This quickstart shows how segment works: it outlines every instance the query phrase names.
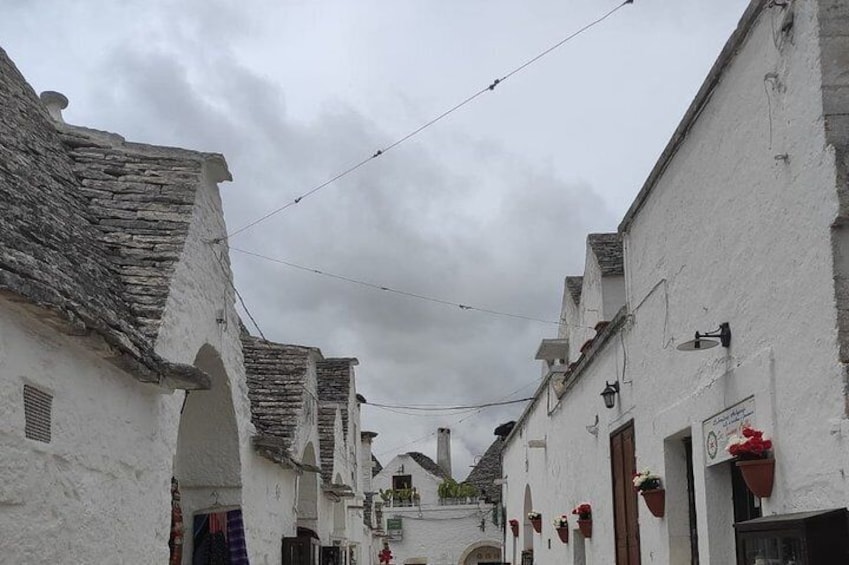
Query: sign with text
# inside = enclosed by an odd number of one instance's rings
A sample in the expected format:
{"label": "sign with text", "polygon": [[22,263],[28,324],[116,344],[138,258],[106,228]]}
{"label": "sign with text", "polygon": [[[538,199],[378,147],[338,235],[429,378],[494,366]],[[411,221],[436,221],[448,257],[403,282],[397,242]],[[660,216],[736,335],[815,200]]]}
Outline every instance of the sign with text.
{"label": "sign with text", "polygon": [[705,420],[703,424],[703,436],[705,460],[705,466],[711,466],[732,459],[732,456],[725,449],[731,435],[739,435],[744,426],[754,426],[755,408],[754,397],[750,397]]}
{"label": "sign with text", "polygon": [[396,517],[394,518],[389,518],[386,520],[387,528],[387,538],[391,540],[399,540],[403,539],[402,522],[402,517]]}

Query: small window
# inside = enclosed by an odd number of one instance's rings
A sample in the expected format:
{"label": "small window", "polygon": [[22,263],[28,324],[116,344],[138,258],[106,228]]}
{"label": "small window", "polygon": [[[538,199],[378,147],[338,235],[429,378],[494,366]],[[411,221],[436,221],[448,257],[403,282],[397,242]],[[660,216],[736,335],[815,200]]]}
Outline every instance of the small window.
{"label": "small window", "polygon": [[23,393],[25,414],[25,434],[26,438],[46,443],[50,443],[51,439],[51,427],[52,395],[29,385],[25,384]]}
{"label": "small window", "polygon": [[392,477],[393,487],[391,487],[395,490],[406,489],[412,489],[412,479],[411,475],[396,475]]}

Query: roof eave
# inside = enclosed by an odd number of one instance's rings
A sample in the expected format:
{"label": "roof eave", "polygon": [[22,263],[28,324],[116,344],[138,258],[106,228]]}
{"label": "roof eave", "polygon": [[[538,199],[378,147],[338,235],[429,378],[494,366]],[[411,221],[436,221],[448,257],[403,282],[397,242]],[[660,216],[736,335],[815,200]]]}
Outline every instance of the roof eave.
{"label": "roof eave", "polygon": [[740,20],[736,29],[729,38],[674,133],[618,227],[619,233],[627,231],[677,151],[684,141],[689,131],[698,119],[702,111],[708,103],[713,92],[720,82],[726,69],[734,59],[739,49],[745,41],[762,11],[768,4],[768,0],[752,0]]}

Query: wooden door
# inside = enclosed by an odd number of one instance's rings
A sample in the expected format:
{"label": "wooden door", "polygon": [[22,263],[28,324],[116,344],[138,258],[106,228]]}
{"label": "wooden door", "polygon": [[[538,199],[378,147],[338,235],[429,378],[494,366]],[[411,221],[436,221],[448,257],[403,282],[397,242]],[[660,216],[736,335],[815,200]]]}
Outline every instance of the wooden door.
{"label": "wooden door", "polygon": [[640,558],[638,512],[637,506],[638,502],[637,493],[633,488],[632,478],[636,471],[635,447],[633,423],[629,423],[611,436],[611,462],[615,533],[616,565],[640,565]]}
{"label": "wooden door", "polygon": [[319,565],[319,541],[311,537],[284,537],[282,540],[282,561],[283,565]]}

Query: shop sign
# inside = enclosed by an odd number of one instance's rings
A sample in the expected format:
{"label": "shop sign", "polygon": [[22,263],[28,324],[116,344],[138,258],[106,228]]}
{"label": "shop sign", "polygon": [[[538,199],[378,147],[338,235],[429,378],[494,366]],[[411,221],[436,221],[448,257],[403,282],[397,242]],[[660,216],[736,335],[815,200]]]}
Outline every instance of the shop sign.
{"label": "shop sign", "polygon": [[705,461],[705,466],[711,466],[732,459],[732,457],[725,449],[730,436],[739,434],[744,426],[754,426],[755,414],[755,406],[754,397],[750,397],[705,420],[703,424],[703,438]]}
{"label": "shop sign", "polygon": [[396,517],[394,518],[387,518],[386,522],[387,526],[387,538],[391,540],[400,540],[403,538],[402,531],[402,517]]}

